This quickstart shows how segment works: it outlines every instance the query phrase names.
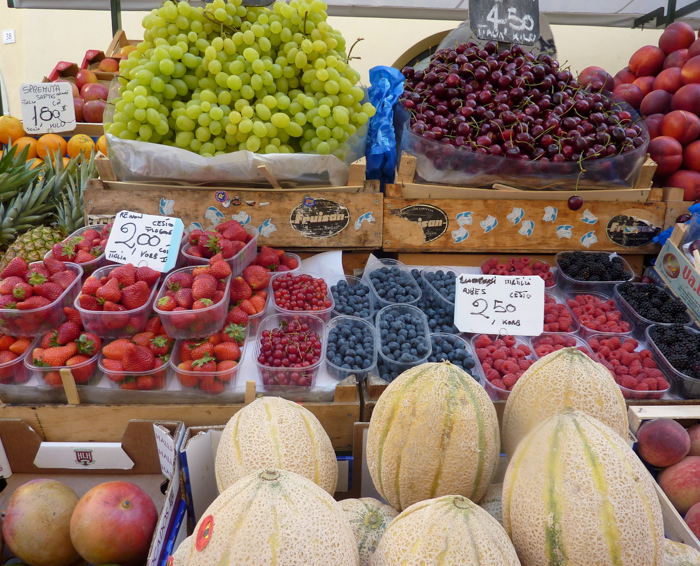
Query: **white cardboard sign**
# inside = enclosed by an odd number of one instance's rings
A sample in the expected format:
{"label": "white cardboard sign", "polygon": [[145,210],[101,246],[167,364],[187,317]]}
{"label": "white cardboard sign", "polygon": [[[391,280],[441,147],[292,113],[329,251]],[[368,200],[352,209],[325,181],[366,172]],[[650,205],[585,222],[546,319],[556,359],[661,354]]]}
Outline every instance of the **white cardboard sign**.
{"label": "white cardboard sign", "polygon": [[22,112],[23,127],[27,134],[38,134],[68,132],[74,130],[76,126],[76,120],[73,100],[72,85],[66,82],[56,82],[52,83],[44,83],[22,84],[20,88],[20,100]]}
{"label": "white cardboard sign", "polygon": [[106,259],[121,264],[133,263],[136,267],[147,266],[162,273],[166,272],[175,267],[179,251],[179,247],[184,230],[184,225],[180,219],[171,217],[151,215],[126,211],[121,211],[116,216],[109,240],[106,247]]}
{"label": "white cardboard sign", "polygon": [[124,450],[120,442],[86,442],[80,443],[58,442],[42,442],[35,457],[34,465],[40,468],[89,469],[107,470],[112,469],[133,469],[134,463]]}
{"label": "white cardboard sign", "polygon": [[543,279],[537,276],[506,276],[462,274],[457,277],[456,283],[455,324],[460,331],[471,333],[502,334],[530,336],[538,336],[543,332],[544,316],[544,302],[545,288]]}

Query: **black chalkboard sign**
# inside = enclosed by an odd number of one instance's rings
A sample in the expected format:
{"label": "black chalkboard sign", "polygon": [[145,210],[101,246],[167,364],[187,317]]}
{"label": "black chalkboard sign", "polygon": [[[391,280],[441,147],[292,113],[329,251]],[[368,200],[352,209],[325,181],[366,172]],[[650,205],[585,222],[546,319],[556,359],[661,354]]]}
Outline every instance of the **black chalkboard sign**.
{"label": "black chalkboard sign", "polygon": [[470,25],[479,39],[526,45],[533,45],[538,39],[540,34],[539,23],[539,0],[469,0]]}

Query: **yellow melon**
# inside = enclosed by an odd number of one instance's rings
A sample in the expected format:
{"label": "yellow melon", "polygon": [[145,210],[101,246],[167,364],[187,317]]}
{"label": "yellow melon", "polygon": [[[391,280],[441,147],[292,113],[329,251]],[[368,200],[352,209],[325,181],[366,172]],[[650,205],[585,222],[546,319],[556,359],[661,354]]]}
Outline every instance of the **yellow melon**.
{"label": "yellow melon", "polygon": [[666,539],[665,542],[665,562],[664,566],[700,566],[700,552],[693,548],[687,545]]}
{"label": "yellow melon", "polygon": [[491,484],[483,497],[479,502],[479,506],[490,514],[499,524],[503,525],[502,512],[502,496],[503,486],[502,482],[497,484]]}
{"label": "yellow melon", "polygon": [[369,566],[371,557],[388,526],[398,514],[395,509],[373,498],[363,498],[359,499],[346,499],[339,502],[354,532],[357,541],[360,560],[360,566]]}
{"label": "yellow melon", "polygon": [[514,545],[523,566],[559,565],[564,566],[664,566],[664,535],[662,513],[651,477],[642,463],[617,432],[585,413],[567,409],[536,426],[521,442],[509,464],[504,481],[502,502],[503,524]]}
{"label": "yellow melon", "polygon": [[215,467],[218,488],[220,492],[244,477],[260,469],[269,468],[288,470],[299,474],[311,480],[332,495],[336,490],[338,471],[337,460],[331,441],[317,418],[301,405],[278,397],[264,397],[256,400],[234,415],[224,429],[217,451]]}
{"label": "yellow melon", "polygon": [[628,432],[627,411],[624,398],[609,371],[601,364],[594,361],[576,348],[564,348],[540,359],[527,369],[515,385],[507,400],[502,423],[502,436],[504,450],[510,457],[527,433],[544,420],[568,407],[585,412],[611,427],[626,440]]}
{"label": "yellow melon", "polygon": [[494,406],[482,387],[466,372],[448,362],[423,364],[405,372],[390,384],[380,398],[373,412],[368,433],[366,449],[368,467],[376,489],[393,508],[402,510],[417,502],[445,495],[462,495],[477,502],[484,495],[494,475],[499,456],[500,438],[497,417]]}
{"label": "yellow melon", "polygon": [[358,566],[359,561],[357,545],[350,525],[338,503],[322,489],[308,479],[292,472],[280,470],[263,470],[249,475],[227,489],[211,504],[197,524],[191,536],[182,543],[173,557],[173,566],[218,566],[227,564],[241,566]]}
{"label": "yellow melon", "polygon": [[409,507],[393,521],[383,536],[371,561],[371,566],[520,566],[517,555],[502,526],[484,510],[465,497],[450,495],[417,503]]}

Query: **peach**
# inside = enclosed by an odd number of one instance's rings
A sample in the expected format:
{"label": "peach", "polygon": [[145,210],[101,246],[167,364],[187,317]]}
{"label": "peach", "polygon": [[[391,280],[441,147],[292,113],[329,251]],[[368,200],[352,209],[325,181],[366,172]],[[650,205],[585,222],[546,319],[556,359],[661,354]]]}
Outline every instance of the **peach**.
{"label": "peach", "polygon": [[684,515],[692,506],[700,501],[700,457],[696,456],[688,456],[679,462],[663,470],[658,477],[658,483],[680,514]]}
{"label": "peach", "polygon": [[655,90],[645,96],[639,108],[640,114],[643,116],[648,116],[654,114],[665,114],[671,110],[671,106],[673,95],[663,90]]}
{"label": "peach", "polygon": [[681,77],[681,69],[677,67],[670,67],[661,71],[654,80],[653,85],[653,90],[663,90],[672,94],[682,87],[683,83]]}
{"label": "peach", "polygon": [[[700,140],[695,142],[691,143],[684,148],[683,157],[683,168],[700,172]],[[698,433],[698,454],[690,454],[693,455],[700,455],[700,433]],[[692,444],[692,437],[691,439],[691,446]]]}
{"label": "peach", "polygon": [[661,130],[662,136],[669,136],[674,138],[684,145],[695,141],[700,133],[700,118],[694,114],[683,110],[674,110],[665,116],[661,125]]}
{"label": "peach", "polygon": [[683,67],[681,71],[681,77],[684,84],[700,83],[700,56],[695,56],[687,61]]}
{"label": "peach", "polygon": [[634,82],[638,77],[633,73],[629,69],[629,67],[625,67],[614,76],[615,88],[620,84],[626,84]]}
{"label": "peach", "polygon": [[657,164],[657,169],[656,174],[660,176],[667,176],[677,171],[681,165],[683,160],[683,149],[681,144],[674,138],[667,136],[660,136],[649,142],[649,153],[651,157]]}
{"label": "peach", "polygon": [[643,96],[645,96],[651,92],[654,88],[653,86],[655,81],[655,77],[640,77],[634,81],[633,84],[639,87],[642,92]]}
{"label": "peach", "polygon": [[700,84],[689,84],[682,87],[673,95],[672,99],[671,108],[674,110],[686,110],[697,115],[700,114]]}
{"label": "peach", "polygon": [[598,91],[602,88],[606,90],[612,91],[616,85],[613,77],[606,72],[603,68],[595,66],[590,66],[586,68],[579,74],[578,79],[579,84],[586,86],[592,85],[593,90]]}
{"label": "peach", "polygon": [[635,109],[639,109],[644,96],[642,90],[635,84],[622,84],[614,88],[613,93],[624,100]]}
{"label": "peach", "polygon": [[700,39],[698,39],[688,48],[688,52],[689,58],[696,57],[694,56],[700,55]]}
{"label": "peach", "polygon": [[115,59],[109,58],[105,58],[99,63],[98,68],[100,71],[107,72],[115,73],[119,71],[119,63]]}
{"label": "peach", "polygon": [[637,433],[638,442],[637,451],[640,457],[649,464],[655,467],[667,467],[677,463],[685,457],[690,449],[690,438],[684,427],[674,420],[665,418],[657,418],[643,424]]}
{"label": "peach", "polygon": [[666,53],[661,49],[654,46],[648,45],[637,50],[630,59],[629,64],[630,71],[638,76],[655,76],[662,70],[664,61],[666,57]]}
{"label": "peach", "polygon": [[648,128],[650,137],[652,140],[662,135],[661,132],[661,123],[664,117],[664,114],[652,114],[654,115],[647,116],[644,120]]}
{"label": "peach", "polygon": [[667,55],[681,49],[688,48],[694,42],[696,38],[694,29],[688,24],[684,22],[674,22],[666,27],[659,39],[659,46]]}
{"label": "peach", "polygon": [[93,71],[87,70],[79,70],[75,77],[76,84],[79,90],[86,84],[91,83],[97,83],[98,81],[97,77]]}
{"label": "peach", "polygon": [[690,55],[688,49],[681,49],[674,52],[667,56],[664,62],[664,69],[675,67],[682,68],[685,63],[694,55]]}
{"label": "peach", "polygon": [[674,187],[684,189],[684,196],[683,200],[688,201],[694,201],[700,199],[700,172],[680,169],[667,178],[662,186],[667,187]]}
{"label": "peach", "polygon": [[[700,423],[690,427],[688,431],[691,441],[691,447],[689,455],[694,456],[700,456]],[[698,154],[700,157],[700,147],[698,147]],[[698,164],[700,164],[700,160],[698,160]],[[695,144],[691,144],[689,147]]]}
{"label": "peach", "polygon": [[700,537],[700,503],[697,503],[690,508],[686,514],[684,518],[685,522],[696,537]]}

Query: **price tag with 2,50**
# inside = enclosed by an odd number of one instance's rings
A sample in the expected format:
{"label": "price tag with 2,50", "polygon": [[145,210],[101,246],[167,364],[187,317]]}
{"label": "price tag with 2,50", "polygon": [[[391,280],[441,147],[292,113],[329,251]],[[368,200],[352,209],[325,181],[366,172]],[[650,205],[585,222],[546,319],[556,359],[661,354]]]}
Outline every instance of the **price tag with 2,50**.
{"label": "price tag with 2,50", "polygon": [[455,324],[460,331],[471,333],[504,334],[531,336],[538,336],[543,332],[544,316],[544,297],[545,293],[544,280],[537,276],[505,276],[461,274],[456,282]]}
{"label": "price tag with 2,50", "polygon": [[38,134],[68,132],[74,130],[76,126],[76,121],[71,84],[66,82],[22,84],[20,88],[20,99],[24,131],[29,134]]}
{"label": "price tag with 2,50", "polygon": [[136,267],[147,266],[162,273],[169,271],[175,267],[184,228],[183,222],[177,218],[143,214],[127,211],[121,211],[116,216],[109,240],[105,252],[107,260],[122,264],[133,263]]}

